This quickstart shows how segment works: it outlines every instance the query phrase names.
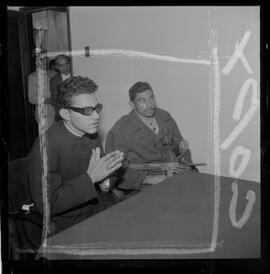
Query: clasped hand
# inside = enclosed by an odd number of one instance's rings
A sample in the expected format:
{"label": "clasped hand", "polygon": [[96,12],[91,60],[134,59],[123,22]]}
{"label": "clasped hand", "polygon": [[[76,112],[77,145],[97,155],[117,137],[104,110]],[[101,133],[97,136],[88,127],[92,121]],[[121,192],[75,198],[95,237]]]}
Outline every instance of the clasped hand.
{"label": "clasped hand", "polygon": [[109,175],[116,170],[121,167],[122,163],[121,162],[123,159],[123,152],[121,152],[117,150],[107,154],[103,157],[100,157],[100,149],[98,146],[96,149],[92,149],[92,153],[87,171],[93,183],[99,182],[100,181],[104,179]]}

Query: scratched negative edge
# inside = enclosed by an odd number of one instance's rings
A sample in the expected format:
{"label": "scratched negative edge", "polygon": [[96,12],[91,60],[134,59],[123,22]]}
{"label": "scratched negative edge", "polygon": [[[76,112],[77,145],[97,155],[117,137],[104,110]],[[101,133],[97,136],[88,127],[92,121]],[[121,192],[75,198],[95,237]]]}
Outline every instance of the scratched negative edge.
{"label": "scratched negative edge", "polygon": [[[74,246],[70,245],[68,246],[64,245],[60,246],[48,246],[46,242],[41,248],[41,252],[62,253],[84,255],[97,255],[118,254],[129,255],[164,254],[178,255],[187,254],[196,254],[213,252],[218,244],[217,245],[218,222],[219,199],[220,191],[219,167],[220,163],[219,146],[219,106],[220,94],[219,63],[217,55],[217,47],[212,46],[212,49],[210,46],[210,51],[212,62],[207,60],[189,60],[177,58],[177,59],[170,58],[167,56],[160,56],[149,54],[143,52],[107,50],[108,51],[100,50],[90,50],[92,56],[116,54],[123,54],[130,58],[139,57],[147,59],[151,59],[157,61],[161,61],[185,63],[189,63],[209,65],[210,69],[214,71],[214,79],[210,78],[212,82],[212,88],[214,91],[214,148],[215,170],[215,203],[213,229],[211,245],[205,248],[201,245],[187,247],[157,243],[156,248],[152,245],[147,247],[142,246],[139,248],[131,248],[122,243],[118,245],[111,246],[106,248],[93,244]],[[84,55],[84,51],[74,51],[68,53],[72,55]],[[48,56],[55,54],[53,53],[47,53]],[[210,40],[211,38],[212,31],[210,31]]]}

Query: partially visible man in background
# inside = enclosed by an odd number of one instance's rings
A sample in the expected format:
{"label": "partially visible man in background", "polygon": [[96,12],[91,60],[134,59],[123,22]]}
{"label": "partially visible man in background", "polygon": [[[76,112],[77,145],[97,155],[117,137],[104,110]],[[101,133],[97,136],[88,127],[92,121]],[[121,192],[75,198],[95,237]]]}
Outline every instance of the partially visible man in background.
{"label": "partially visible man in background", "polygon": [[67,79],[71,76],[70,71],[70,59],[68,56],[64,55],[59,55],[53,60],[55,60],[55,64],[54,66],[55,70],[59,72],[52,77],[50,81],[50,88],[52,93],[52,97],[55,99],[57,89],[57,85],[60,83],[61,83]]}
{"label": "partially visible man in background", "polygon": [[[45,130],[51,126],[55,121],[55,109],[54,104],[52,100],[52,96],[50,88],[50,81],[57,73],[56,71],[49,68],[49,60],[47,57],[43,57],[40,61],[39,69],[43,70],[42,71],[42,75],[44,75],[44,87],[41,87],[44,89],[45,103],[44,107],[45,111],[45,116],[44,114],[45,122]],[[38,124],[40,122],[40,118],[38,114],[38,70],[36,69],[35,71],[28,76],[28,100],[31,104],[35,105],[35,119]]]}
{"label": "partially visible man in background", "polygon": [[[58,73],[55,74],[50,80],[50,88],[52,96],[53,101],[55,102],[56,101],[57,85],[61,83],[67,79],[71,76],[70,69],[70,59],[68,56],[64,55],[59,55],[54,59],[55,61],[54,68]],[[58,112],[57,106],[55,104],[56,112],[56,116],[55,118],[57,121],[61,119]]]}

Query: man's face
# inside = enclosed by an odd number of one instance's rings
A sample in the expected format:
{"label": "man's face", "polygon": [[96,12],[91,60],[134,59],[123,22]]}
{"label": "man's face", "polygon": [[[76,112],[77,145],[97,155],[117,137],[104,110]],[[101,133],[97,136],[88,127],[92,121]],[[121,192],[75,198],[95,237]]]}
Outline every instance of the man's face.
{"label": "man's face", "polygon": [[[69,119],[67,122],[69,127],[71,127],[72,131],[73,131],[79,135],[83,135],[86,133],[93,134],[97,132],[98,128],[99,114],[98,114],[95,109],[92,114],[88,116],[74,111],[70,109],[68,109],[69,113]],[[98,104],[97,98],[95,93],[91,93],[93,94],[80,94],[73,97],[71,102],[72,102],[71,106],[79,108],[94,107]]]}
{"label": "man's face", "polygon": [[67,75],[70,73],[70,65],[67,59],[63,57],[62,59],[61,57],[56,60],[56,64],[55,66],[58,71],[62,74]]}
{"label": "man's face", "polygon": [[152,117],[154,114],[156,108],[156,104],[154,95],[152,90],[145,90],[144,92],[138,93],[137,92],[136,97],[133,103],[132,104],[133,108],[140,114],[145,117]]}

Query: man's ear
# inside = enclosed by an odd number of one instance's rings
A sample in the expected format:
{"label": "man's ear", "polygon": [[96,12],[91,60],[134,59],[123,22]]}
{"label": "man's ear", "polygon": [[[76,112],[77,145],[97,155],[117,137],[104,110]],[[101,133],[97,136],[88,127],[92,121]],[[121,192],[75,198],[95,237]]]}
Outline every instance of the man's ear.
{"label": "man's ear", "polygon": [[69,113],[68,109],[61,108],[59,111],[59,115],[65,120],[70,120],[70,111]]}
{"label": "man's ear", "polygon": [[129,100],[129,104],[133,110],[134,108],[135,110],[135,107],[134,102],[130,101]]}

